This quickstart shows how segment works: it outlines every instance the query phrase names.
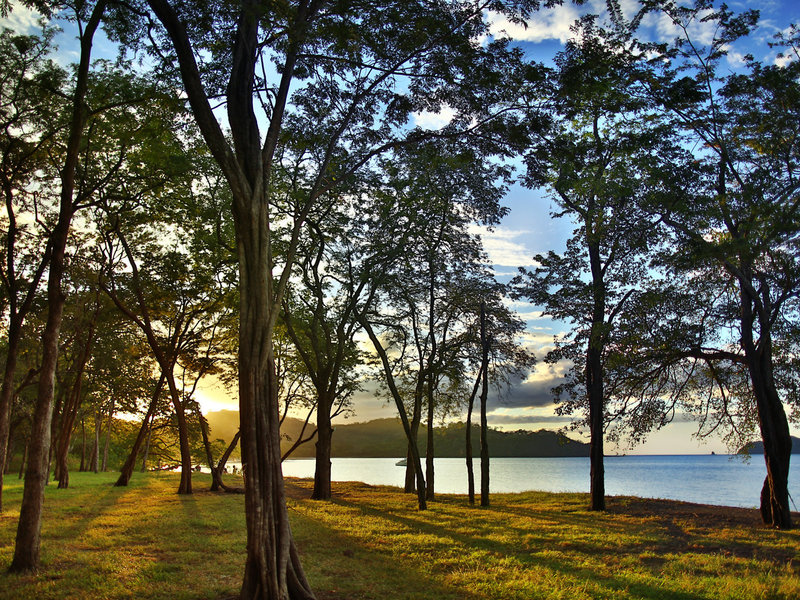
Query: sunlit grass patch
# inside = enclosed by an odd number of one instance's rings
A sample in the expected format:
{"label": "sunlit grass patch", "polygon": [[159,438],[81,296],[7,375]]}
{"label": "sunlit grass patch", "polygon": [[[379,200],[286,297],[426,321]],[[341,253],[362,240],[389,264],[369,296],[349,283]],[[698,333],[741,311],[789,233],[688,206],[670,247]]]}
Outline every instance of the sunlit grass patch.
{"label": "sunlit grass patch", "polygon": [[[540,599],[580,600],[606,598],[636,600],[714,598],[730,600],[758,598],[793,599],[800,596],[800,533],[766,530],[759,524],[756,511],[725,509],[654,500],[611,497],[607,514],[588,511],[586,495],[534,493],[494,495],[488,508],[470,506],[462,496],[442,496],[423,512],[416,510],[416,498],[394,488],[353,483],[335,484],[333,502],[310,501],[310,481],[287,480],[290,521],[311,583],[320,600],[417,600]],[[11,560],[22,485],[9,479],[4,494],[6,511],[0,519],[0,598],[150,598],[220,599],[235,596],[241,583],[245,546],[243,496],[208,492],[209,476],[194,476],[195,495],[176,495],[178,477],[171,474],[136,474],[129,488],[113,488],[116,474],[73,474],[69,490],[47,489],[42,541],[43,568],[37,575],[11,576],[3,572]]]}

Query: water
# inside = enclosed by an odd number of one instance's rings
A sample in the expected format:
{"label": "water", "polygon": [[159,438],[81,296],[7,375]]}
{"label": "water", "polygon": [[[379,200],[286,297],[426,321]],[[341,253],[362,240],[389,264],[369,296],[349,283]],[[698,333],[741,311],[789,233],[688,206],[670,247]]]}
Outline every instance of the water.
{"label": "water", "polygon": [[[672,499],[707,504],[747,507],[758,507],[762,485],[766,472],[763,458],[759,456],[746,461],[739,457],[723,455],[699,455],[671,456],[639,456],[605,457],[606,491],[607,495],[629,495],[642,497]],[[589,492],[589,459],[585,457],[559,458],[491,458],[490,491],[496,493],[535,490],[557,492]],[[397,459],[377,458],[332,458],[332,481],[360,481],[368,484],[403,486],[405,467],[396,466]],[[436,458],[435,463],[435,484],[437,493],[467,494],[466,463],[463,458]],[[284,476],[314,478],[314,459],[290,459],[283,463]],[[795,501],[800,503],[800,466],[793,460],[789,480],[789,490]],[[475,460],[476,486],[480,483],[479,460]]]}

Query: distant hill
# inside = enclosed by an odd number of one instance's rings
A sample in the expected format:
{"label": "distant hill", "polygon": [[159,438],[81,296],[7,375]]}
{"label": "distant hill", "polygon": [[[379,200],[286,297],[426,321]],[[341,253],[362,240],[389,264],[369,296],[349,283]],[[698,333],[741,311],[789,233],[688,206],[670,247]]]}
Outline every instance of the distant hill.
{"label": "distant hill", "polygon": [[[741,448],[738,452],[739,454],[762,455],[764,451],[763,441],[756,441]],[[791,435],[792,447],[792,454],[800,454],[800,438]]]}
{"label": "distant hill", "polygon": [[[332,444],[332,456],[339,457],[404,457],[406,453],[406,439],[400,419],[387,418],[361,423],[337,424],[335,428]],[[571,439],[559,433],[547,430],[506,432],[490,429],[488,439],[490,455],[494,457],[553,457],[588,456],[589,445]],[[465,457],[465,423],[456,423],[434,430],[434,450],[437,457]],[[238,411],[217,411],[206,414],[210,425],[212,439],[220,438],[230,441],[238,427]],[[282,451],[288,449],[297,437],[302,426],[302,420],[287,418],[282,429]],[[314,457],[315,453],[314,440],[295,449],[292,458]],[[419,435],[419,445],[422,456],[426,453],[426,427],[421,425]],[[473,425],[473,455],[479,456],[479,428]],[[313,432],[313,425],[310,424],[307,433]]]}

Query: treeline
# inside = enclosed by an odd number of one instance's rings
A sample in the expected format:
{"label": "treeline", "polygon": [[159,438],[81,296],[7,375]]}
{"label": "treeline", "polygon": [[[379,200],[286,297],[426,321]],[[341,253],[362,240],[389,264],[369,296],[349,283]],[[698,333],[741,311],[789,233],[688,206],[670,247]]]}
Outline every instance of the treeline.
{"label": "treeline", "polygon": [[[554,390],[558,412],[590,430],[592,508],[604,509],[603,446],[606,437],[634,443],[681,413],[698,418],[700,435],[723,435],[732,445],[761,436],[768,472],[761,494],[762,519],[773,527],[789,528],[788,474],[791,443],[786,406],[796,407],[800,216],[797,125],[800,109],[800,31],[791,25],[772,40],[781,53],[772,63],[745,56],[736,71],[729,70],[725,55],[757,29],[758,12],[736,13],[703,0],[690,6],[645,1],[630,15],[612,1],[603,17],[586,15],[552,63],[539,63],[491,27],[498,18],[521,24],[540,7],[533,1],[450,2],[428,1],[240,3],[100,0],[78,3],[29,2],[76,33],[77,46],[59,49],[78,58],[68,69],[54,60],[56,28],[44,24],[41,34],[0,33],[0,182],[3,194],[2,251],[3,376],[0,402],[0,474],[16,460],[25,462],[25,487],[12,571],[38,568],[43,489],[51,477],[67,488],[77,436],[114,430],[122,413],[135,418],[118,485],[126,485],[143,454],[168,453],[182,464],[178,493],[192,493],[192,467],[199,450],[212,470],[214,489],[226,489],[220,471],[237,444],[246,473],[248,543],[242,598],[313,598],[289,530],[280,467],[282,452],[280,426],[289,414],[305,414],[305,427],[293,442],[314,442],[316,462],[314,498],[329,499],[334,417],[354,410],[353,397],[371,378],[396,407],[407,445],[406,491],[416,492],[420,510],[435,497],[433,458],[439,444],[434,423],[466,413],[463,444],[471,499],[489,505],[488,396],[526,378],[535,362],[521,321],[509,300],[529,301],[568,327],[543,358],[560,377]],[[510,283],[496,279],[477,231],[500,224],[503,194],[516,181],[550,195],[555,215],[575,227],[564,251],[541,254]],[[238,391],[240,421],[234,437],[217,443],[196,401],[198,383],[211,374]],[[91,50],[101,29],[120,51],[117,60],[97,60]],[[652,42],[644,32],[652,22],[668,23],[674,39]],[[471,458],[480,454],[480,482],[475,486]],[[425,114],[443,117],[438,126],[421,125]]]}
{"label": "treeline", "polygon": [[[379,419],[363,423],[337,424],[331,452],[331,457],[369,457],[395,458],[406,456],[408,442],[398,419]],[[544,430],[535,431],[521,430],[509,432],[488,428],[488,443],[493,457],[537,457],[588,456],[588,445],[571,439],[554,431]],[[454,423],[434,429],[435,457],[465,457],[465,423]],[[291,439],[296,439],[302,428],[302,421],[288,418],[284,423],[283,433],[290,438],[281,444],[284,451],[291,446]],[[291,458],[307,458],[315,456],[315,448],[309,444],[297,448],[292,454]],[[423,423],[419,430],[417,443],[422,454],[427,455],[427,427]],[[478,439],[480,432],[479,426],[473,425],[473,436]],[[473,456],[479,457],[479,447],[473,449]]]}

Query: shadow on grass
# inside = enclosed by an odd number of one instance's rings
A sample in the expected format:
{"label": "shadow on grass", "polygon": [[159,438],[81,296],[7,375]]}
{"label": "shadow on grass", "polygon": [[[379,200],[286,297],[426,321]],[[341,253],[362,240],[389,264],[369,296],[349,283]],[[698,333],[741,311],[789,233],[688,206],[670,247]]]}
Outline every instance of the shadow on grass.
{"label": "shadow on grass", "polygon": [[[586,586],[591,583],[590,597],[613,597],[621,593],[629,597],[653,600],[667,598],[682,600],[717,597],[712,593],[679,589],[659,572],[667,559],[650,554],[671,554],[689,550],[696,554],[719,555],[719,544],[701,545],[677,523],[667,519],[642,519],[640,514],[635,520],[623,521],[624,511],[613,513],[595,513],[569,504],[561,511],[551,503],[544,510],[516,504],[517,500],[501,501],[485,509],[471,508],[462,498],[449,496],[429,505],[429,511],[416,512],[411,503],[398,505],[396,498],[386,503],[386,494],[400,494],[399,490],[354,486],[355,494],[341,493],[335,496],[332,503],[347,510],[356,511],[368,519],[392,524],[375,554],[380,554],[382,560],[397,561],[397,550],[391,536],[419,535],[421,539],[437,540],[429,552],[467,556],[477,552],[486,572],[486,581],[492,578],[493,564],[502,563],[506,579],[517,580],[521,589],[526,586],[527,572],[536,571],[536,581],[552,579],[566,583],[575,593],[586,592]],[[614,565],[619,563],[639,565],[634,574],[616,575]],[[503,529],[503,540],[497,534],[496,529]],[[313,519],[313,510],[307,514]]]}

